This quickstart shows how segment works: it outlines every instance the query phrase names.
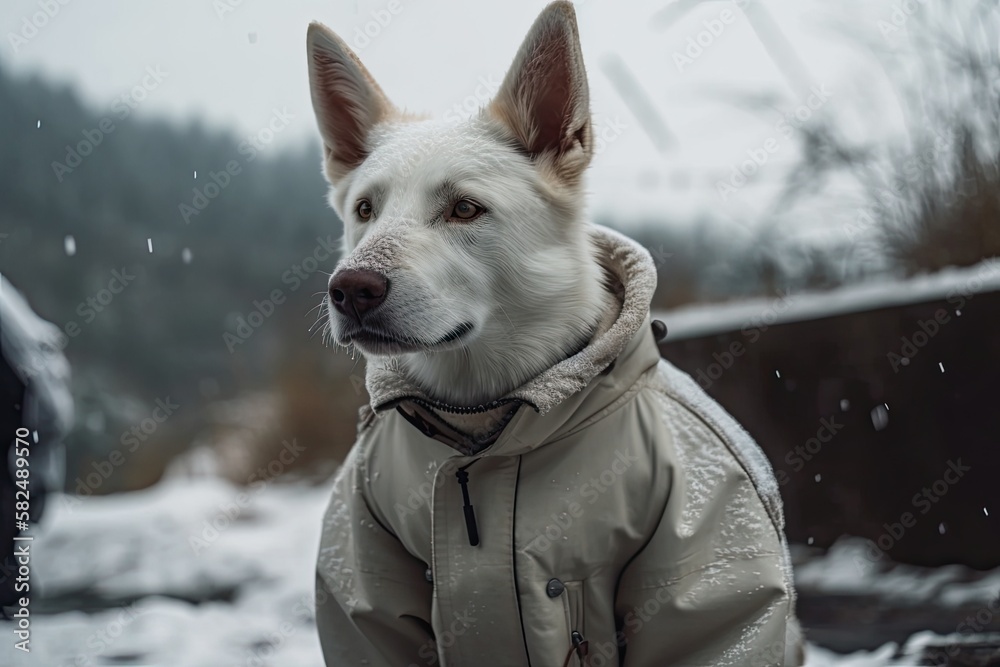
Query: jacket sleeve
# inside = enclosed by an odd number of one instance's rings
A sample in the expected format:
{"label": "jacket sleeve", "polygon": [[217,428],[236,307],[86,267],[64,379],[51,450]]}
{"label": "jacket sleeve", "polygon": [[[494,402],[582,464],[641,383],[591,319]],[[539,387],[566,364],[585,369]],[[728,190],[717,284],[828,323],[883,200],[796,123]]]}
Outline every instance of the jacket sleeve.
{"label": "jacket sleeve", "polygon": [[397,538],[375,518],[367,499],[361,441],[352,450],[336,478],[332,498],[324,518],[316,577],[316,621],[325,661],[328,666],[359,665],[402,667],[436,661],[437,652],[430,628],[431,584],[425,581],[423,563],[408,553]]}
{"label": "jacket sleeve", "polygon": [[738,463],[725,450],[719,439],[699,442],[684,455],[684,465],[666,464],[674,469],[673,481],[651,539],[623,571],[616,594],[615,612],[620,624],[619,643],[626,667],[710,666],[715,667],[734,665],[760,667],[785,665],[786,630],[793,624],[794,591],[790,591],[783,538],[762,505],[754,487]]}

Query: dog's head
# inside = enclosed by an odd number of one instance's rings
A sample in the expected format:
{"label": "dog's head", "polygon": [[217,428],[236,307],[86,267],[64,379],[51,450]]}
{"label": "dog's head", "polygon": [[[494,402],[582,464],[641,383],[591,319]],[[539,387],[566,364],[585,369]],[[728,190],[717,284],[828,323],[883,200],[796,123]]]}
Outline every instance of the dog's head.
{"label": "dog's head", "polygon": [[570,331],[549,332],[564,338],[593,325],[592,308],[581,308],[579,300],[593,300],[579,284],[587,280],[589,247],[581,227],[581,180],[592,154],[588,89],[573,7],[563,0],[549,5],[532,26],[495,98],[475,117],[457,122],[420,119],[398,111],[359,60],[340,37],[316,22],[308,30],[308,61],[312,99],[324,145],[324,171],[331,186],[328,200],[344,222],[344,256],[330,279],[329,294],[331,333],[336,343],[356,345],[366,355],[432,356],[461,349],[467,358],[476,348],[512,343],[518,334],[564,323]]}

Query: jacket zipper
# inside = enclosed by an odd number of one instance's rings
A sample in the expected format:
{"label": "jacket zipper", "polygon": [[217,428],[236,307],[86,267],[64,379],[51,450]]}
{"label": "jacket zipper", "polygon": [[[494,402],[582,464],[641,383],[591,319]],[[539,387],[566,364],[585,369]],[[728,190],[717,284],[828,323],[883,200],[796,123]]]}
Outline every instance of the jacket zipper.
{"label": "jacket zipper", "polygon": [[[528,667],[532,667],[521,604],[520,601],[520,588],[518,583],[517,556],[515,540],[511,539],[511,553],[513,568],[513,579],[515,594],[515,602],[517,609],[518,619],[522,632],[522,637],[524,644],[524,654],[526,658]],[[517,514],[517,489],[520,483],[520,477],[522,457],[518,455],[517,460],[517,470],[515,480],[515,486],[514,505],[512,509],[513,522],[511,529],[511,534],[516,536],[517,532],[516,520]]]}
{"label": "jacket zipper", "polygon": [[589,643],[583,634],[585,623],[585,604],[584,595],[585,581],[565,581],[564,600],[566,607],[567,621],[571,643],[566,655],[564,665],[568,667],[572,661],[573,653],[577,655],[578,659],[577,666],[583,667],[587,665],[587,656],[589,652]]}
{"label": "jacket zipper", "polygon": [[465,470],[475,462],[474,461],[458,469],[456,475],[458,482],[461,487],[464,502],[463,509],[469,542],[474,547],[479,545],[479,538],[478,529],[475,517],[474,508],[471,502],[468,487],[469,473]]}
{"label": "jacket zipper", "polygon": [[[404,396],[393,400],[393,402],[398,402],[402,400],[409,400],[420,404],[426,408],[446,413],[468,415],[486,412],[502,406],[514,403],[521,404],[527,404],[536,410],[539,409],[533,403],[517,398],[498,399],[486,404],[472,407],[457,406],[453,406],[436,401],[415,396]],[[383,404],[378,407],[382,407],[387,404]]]}

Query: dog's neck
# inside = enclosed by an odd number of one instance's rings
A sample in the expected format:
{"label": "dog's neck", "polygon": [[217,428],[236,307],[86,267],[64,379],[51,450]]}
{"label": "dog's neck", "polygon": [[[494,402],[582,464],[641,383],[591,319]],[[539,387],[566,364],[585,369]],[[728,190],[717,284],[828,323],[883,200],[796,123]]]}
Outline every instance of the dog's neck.
{"label": "dog's neck", "polygon": [[516,295],[500,304],[492,321],[470,344],[458,350],[428,354],[408,354],[400,360],[403,371],[433,399],[449,405],[471,407],[485,404],[502,397],[552,366],[582,349],[599,331],[608,329],[617,318],[621,305],[620,298],[604,286],[604,271],[590,251],[581,260],[579,273],[569,290],[542,312],[527,310],[516,303]]}

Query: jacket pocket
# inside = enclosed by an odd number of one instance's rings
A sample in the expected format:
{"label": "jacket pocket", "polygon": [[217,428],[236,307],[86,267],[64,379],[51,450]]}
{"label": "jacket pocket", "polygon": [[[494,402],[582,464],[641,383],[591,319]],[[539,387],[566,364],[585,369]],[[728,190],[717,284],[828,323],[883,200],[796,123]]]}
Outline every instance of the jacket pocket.
{"label": "jacket pocket", "polygon": [[564,608],[567,625],[567,638],[568,656],[573,656],[567,664],[577,667],[586,667],[588,661],[586,657],[588,648],[585,625],[585,581],[564,581],[565,591],[563,596]]}

